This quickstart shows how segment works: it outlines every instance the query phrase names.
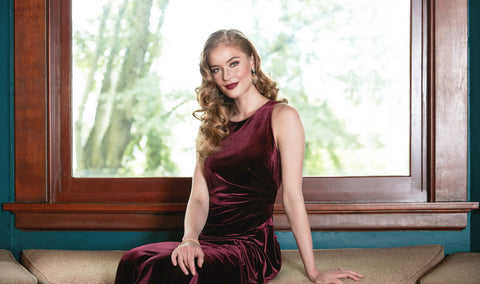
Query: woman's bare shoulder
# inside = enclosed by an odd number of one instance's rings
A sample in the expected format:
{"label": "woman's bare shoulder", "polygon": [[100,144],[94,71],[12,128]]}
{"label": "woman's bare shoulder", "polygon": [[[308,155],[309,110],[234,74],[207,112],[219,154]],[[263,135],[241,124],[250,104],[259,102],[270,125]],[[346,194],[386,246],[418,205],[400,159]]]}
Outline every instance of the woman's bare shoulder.
{"label": "woman's bare shoulder", "polygon": [[303,126],[298,112],[293,106],[283,103],[279,103],[274,106],[272,114],[272,127],[274,134],[275,138],[277,142],[281,139],[287,138],[290,136],[303,136]]}
{"label": "woman's bare shoulder", "polygon": [[285,103],[279,103],[274,106],[274,108],[272,114],[272,119],[274,123],[278,121],[283,122],[291,120],[299,120],[299,114],[297,110],[292,106]]}

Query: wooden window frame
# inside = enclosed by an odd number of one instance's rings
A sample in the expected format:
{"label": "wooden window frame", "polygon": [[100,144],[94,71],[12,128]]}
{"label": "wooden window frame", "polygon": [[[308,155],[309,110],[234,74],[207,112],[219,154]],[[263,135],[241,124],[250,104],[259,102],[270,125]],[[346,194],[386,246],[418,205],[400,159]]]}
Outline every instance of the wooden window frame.
{"label": "wooden window frame", "polygon": [[[4,209],[16,213],[16,228],[32,230],[59,229],[137,230],[177,230],[183,228],[183,215],[191,184],[191,178],[71,178],[70,150],[71,146],[70,132],[70,73],[64,70],[70,70],[71,30],[70,2],[50,0],[22,0],[15,3],[15,203],[4,204]],[[467,213],[478,207],[478,203],[467,201],[467,133],[468,129],[467,50],[467,0],[412,0],[411,96],[418,103],[411,104],[411,177],[351,177],[333,178],[305,177],[303,185],[307,209],[312,227],[316,230],[418,230],[422,229],[441,230],[456,230],[465,228],[468,223]],[[280,230],[289,230],[289,225],[278,194],[274,215],[276,228]]]}

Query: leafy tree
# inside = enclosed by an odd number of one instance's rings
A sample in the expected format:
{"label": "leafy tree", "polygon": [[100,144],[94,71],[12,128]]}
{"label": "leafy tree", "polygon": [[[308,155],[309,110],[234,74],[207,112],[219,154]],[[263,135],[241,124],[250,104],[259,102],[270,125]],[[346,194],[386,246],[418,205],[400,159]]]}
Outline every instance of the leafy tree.
{"label": "leafy tree", "polygon": [[[77,170],[90,175],[130,175],[132,171],[125,167],[142,138],[146,138],[148,171],[155,165],[161,165],[165,172],[175,172],[175,167],[166,154],[157,157],[158,152],[152,150],[152,146],[168,149],[165,139],[160,139],[163,135],[168,136],[169,129],[157,124],[158,129],[154,132],[151,127],[143,128],[141,124],[143,120],[152,121],[161,111],[160,98],[162,92],[153,84],[148,84],[154,75],[150,73],[151,64],[160,54],[161,44],[160,30],[163,23],[168,0],[140,0],[132,1],[124,0],[120,5],[117,13],[111,13],[112,1],[107,3],[99,20],[99,28],[96,38],[89,34],[75,34],[78,47],[79,66],[88,70],[84,94],[79,106],[78,116],[75,127],[76,137],[75,143],[77,151]],[[101,87],[97,91],[95,118],[84,142],[81,138],[85,133],[83,122],[85,113],[84,109],[90,95],[95,91],[94,80],[96,76],[101,77]],[[160,12],[155,29],[151,31],[151,12],[154,4]],[[143,112],[141,120],[135,111],[139,109]],[[92,45],[96,47],[94,53],[88,48]],[[142,111],[146,106],[149,111]]]}
{"label": "leafy tree", "polygon": [[[309,65],[317,56],[315,51],[304,51],[300,45],[301,39],[298,35],[306,29],[314,41],[319,39],[319,34],[323,29],[331,30],[334,23],[333,15],[344,7],[331,1],[312,1],[308,0],[298,1],[292,6],[289,0],[280,1],[282,16],[279,20],[278,32],[271,38],[262,36],[261,23],[257,22],[257,28],[258,32],[255,37],[255,41],[260,46],[259,50],[265,51],[262,55],[265,63],[265,69],[272,72],[273,78],[279,83],[282,94],[289,99],[290,103],[298,109],[305,127],[306,137],[304,168],[304,175],[321,175],[333,170],[338,171],[344,168],[339,154],[344,148],[359,148],[357,136],[346,129],[344,122],[338,119],[330,107],[327,99],[317,95],[308,94],[305,89],[304,80],[304,67]],[[322,82],[323,78],[318,77],[318,81]]]}
{"label": "leafy tree", "polygon": [[[186,110],[182,107],[194,101],[193,90],[162,91],[163,80],[152,68],[153,62],[162,56],[162,38],[161,33],[169,0],[118,0],[116,5],[110,0],[104,5],[102,14],[94,21],[98,29],[95,34],[87,29],[75,33],[75,57],[76,67],[83,70],[85,78],[83,93],[79,101],[75,125],[76,171],[82,176],[177,176],[179,171],[179,161],[174,161],[171,150],[175,144],[173,131],[181,124],[193,120],[190,114],[192,109]],[[304,0],[294,1],[280,0],[274,4],[278,5],[281,15],[278,19],[278,28],[273,32],[264,30],[259,16],[255,20],[255,32],[250,36],[261,53],[264,69],[272,73],[272,78],[278,82],[282,94],[300,111],[306,132],[305,175],[315,175],[344,174],[346,170],[365,168],[363,161],[351,162],[348,156],[365,146],[381,149],[383,145],[378,134],[373,135],[366,142],[332,109],[330,89],[324,87],[334,85],[339,96],[343,96],[351,106],[356,107],[368,101],[381,105],[388,80],[382,75],[386,56],[385,47],[376,45],[382,33],[368,32],[359,35],[350,26],[354,13],[352,1],[326,1]],[[330,36],[336,32],[341,44],[350,48],[346,51],[348,59],[356,64],[337,63],[343,67],[328,71],[322,64],[334,50],[319,51]],[[362,58],[365,46],[376,46],[369,51],[375,60],[366,65]],[[307,88],[306,79],[318,81],[318,89]],[[373,17],[376,12],[368,5],[364,9],[365,17]],[[252,0],[252,11],[256,11],[262,1]],[[94,104],[96,110],[87,112],[87,106]]]}

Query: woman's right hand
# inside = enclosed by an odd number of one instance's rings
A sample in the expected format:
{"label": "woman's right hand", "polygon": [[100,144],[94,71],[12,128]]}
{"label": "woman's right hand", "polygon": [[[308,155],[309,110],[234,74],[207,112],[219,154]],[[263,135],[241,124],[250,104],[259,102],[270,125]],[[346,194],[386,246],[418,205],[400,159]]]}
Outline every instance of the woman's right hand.
{"label": "woman's right hand", "polygon": [[200,269],[204,262],[204,254],[202,249],[198,242],[192,241],[187,241],[182,243],[176,248],[174,250],[171,255],[171,259],[174,266],[178,265],[186,276],[190,272],[194,275],[196,275],[196,270],[195,259],[197,260],[197,264]]}

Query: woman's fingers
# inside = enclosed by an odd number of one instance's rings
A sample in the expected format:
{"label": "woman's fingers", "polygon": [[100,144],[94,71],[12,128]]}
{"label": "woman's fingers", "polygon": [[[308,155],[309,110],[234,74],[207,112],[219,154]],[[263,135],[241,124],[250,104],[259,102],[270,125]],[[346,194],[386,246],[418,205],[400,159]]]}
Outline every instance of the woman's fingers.
{"label": "woman's fingers", "polygon": [[179,253],[178,258],[178,264],[180,268],[186,276],[187,275],[189,274],[189,271],[185,264],[186,260],[186,258],[182,255],[184,254]]}
{"label": "woman's fingers", "polygon": [[203,266],[204,260],[204,256],[203,249],[202,251],[200,248],[199,253],[197,257],[197,263],[199,268],[201,268]]}
{"label": "woman's fingers", "polygon": [[355,281],[359,281],[363,276],[361,274],[351,270],[346,269],[338,268],[339,269],[322,272],[317,275],[313,278],[311,279],[314,283],[321,284],[330,283],[337,284],[341,284],[342,280],[341,279],[349,278]]}
{"label": "woman's fingers", "polygon": [[177,266],[177,258],[178,254],[177,249],[174,249],[171,255],[171,260],[173,265],[176,266]]}
{"label": "woman's fingers", "polygon": [[189,250],[187,253],[187,266],[190,271],[193,274],[191,275],[196,275],[195,258],[195,251],[193,251]]}
{"label": "woman's fingers", "polygon": [[175,267],[176,266],[178,265],[179,267],[185,275],[188,275],[188,270],[185,265],[184,262],[183,252],[179,252],[179,248],[177,248],[172,252],[171,257],[172,263]]}
{"label": "woman's fingers", "polygon": [[185,275],[188,275],[191,271],[192,275],[196,275],[195,259],[197,259],[197,263],[199,267],[202,267],[204,260],[204,255],[202,250],[200,246],[190,245],[186,245],[175,248],[171,255],[172,264],[176,266],[178,265]]}
{"label": "woman's fingers", "polygon": [[337,272],[340,273],[341,277],[344,278],[349,278],[353,280],[358,281],[363,277],[363,275],[354,271],[345,269],[338,269]]}

